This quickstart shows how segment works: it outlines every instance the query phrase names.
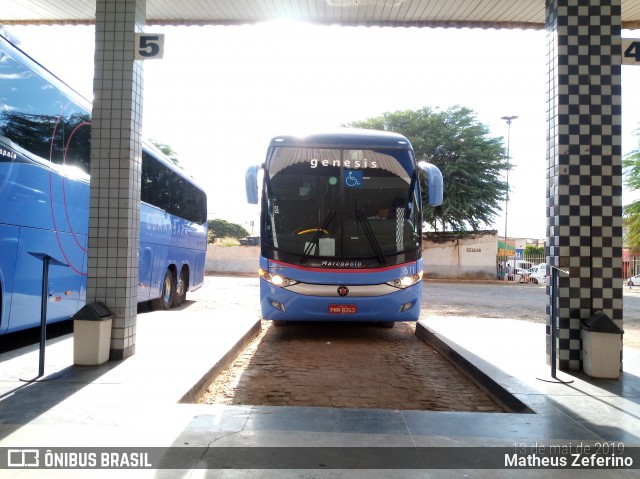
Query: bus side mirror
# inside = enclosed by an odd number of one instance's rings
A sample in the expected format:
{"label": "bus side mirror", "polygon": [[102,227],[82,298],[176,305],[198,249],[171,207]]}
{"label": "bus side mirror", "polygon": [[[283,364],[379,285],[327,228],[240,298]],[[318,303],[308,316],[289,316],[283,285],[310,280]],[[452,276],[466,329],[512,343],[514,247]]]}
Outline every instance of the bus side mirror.
{"label": "bus side mirror", "polygon": [[417,166],[428,175],[429,203],[432,206],[437,206],[442,204],[443,200],[443,178],[441,172],[438,167],[425,161],[420,161]]}
{"label": "bus side mirror", "polygon": [[258,180],[257,182],[258,173],[261,167],[257,165],[255,165],[248,168],[245,177],[245,185],[247,200],[248,204],[258,204]]}

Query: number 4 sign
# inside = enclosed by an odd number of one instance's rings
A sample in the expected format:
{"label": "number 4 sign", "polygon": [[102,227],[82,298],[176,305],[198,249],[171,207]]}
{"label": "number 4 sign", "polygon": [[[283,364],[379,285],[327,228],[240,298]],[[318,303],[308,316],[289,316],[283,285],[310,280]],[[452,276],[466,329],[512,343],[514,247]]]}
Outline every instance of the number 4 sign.
{"label": "number 4 sign", "polygon": [[636,39],[622,38],[622,64],[631,65],[640,65],[640,39]]}
{"label": "number 4 sign", "polygon": [[163,57],[164,47],[164,34],[135,33],[135,39],[136,43],[135,50],[135,60],[161,59]]}

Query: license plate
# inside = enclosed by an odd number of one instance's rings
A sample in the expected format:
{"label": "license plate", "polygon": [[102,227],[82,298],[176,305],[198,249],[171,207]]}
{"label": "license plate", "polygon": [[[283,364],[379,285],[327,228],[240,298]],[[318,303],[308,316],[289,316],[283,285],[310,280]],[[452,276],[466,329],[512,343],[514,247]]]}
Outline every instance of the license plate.
{"label": "license plate", "polygon": [[329,314],[356,314],[356,304],[329,304]]}

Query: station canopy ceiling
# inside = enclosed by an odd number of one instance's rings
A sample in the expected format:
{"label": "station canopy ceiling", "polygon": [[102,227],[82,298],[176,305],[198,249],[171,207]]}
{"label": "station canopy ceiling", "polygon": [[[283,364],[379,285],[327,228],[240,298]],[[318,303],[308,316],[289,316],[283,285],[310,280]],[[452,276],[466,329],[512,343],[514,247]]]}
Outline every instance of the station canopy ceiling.
{"label": "station canopy ceiling", "polygon": [[[529,28],[542,29],[545,25],[545,0],[146,0],[147,25],[236,25],[286,19],[313,23],[367,26],[399,26],[501,28]],[[2,10],[0,14],[0,24],[94,24],[96,0],[2,0]],[[621,0],[623,29],[640,29],[640,0]]]}

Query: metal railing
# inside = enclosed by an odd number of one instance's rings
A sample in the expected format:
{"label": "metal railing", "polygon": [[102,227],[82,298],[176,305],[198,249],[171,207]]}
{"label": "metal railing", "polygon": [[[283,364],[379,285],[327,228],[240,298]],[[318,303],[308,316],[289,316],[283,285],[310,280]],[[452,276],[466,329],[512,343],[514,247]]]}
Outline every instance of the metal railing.
{"label": "metal railing", "polygon": [[528,256],[514,255],[510,256],[496,255],[496,277],[498,280],[527,283],[530,282],[538,283],[543,281],[546,273],[546,271],[537,272],[536,269],[540,263],[546,263],[546,256]]}
{"label": "metal railing", "polygon": [[635,255],[631,255],[627,259],[623,260],[623,279],[627,280],[626,279],[633,276],[640,275],[640,256]]}

